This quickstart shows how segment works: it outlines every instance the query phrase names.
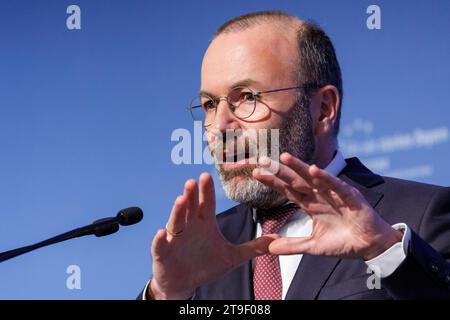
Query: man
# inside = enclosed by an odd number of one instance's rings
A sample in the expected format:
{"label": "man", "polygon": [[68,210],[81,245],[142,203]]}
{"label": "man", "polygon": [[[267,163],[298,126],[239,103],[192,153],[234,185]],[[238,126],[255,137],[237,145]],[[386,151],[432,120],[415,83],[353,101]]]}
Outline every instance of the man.
{"label": "man", "polygon": [[[371,172],[356,158],[344,160],[338,149],[337,137],[343,92],[340,69],[332,43],[319,27],[280,12],[260,12],[235,18],[220,27],[205,54],[202,66],[200,103],[191,105],[192,114],[201,111],[208,140],[224,190],[230,198],[241,204],[216,216],[214,187],[211,176],[203,172],[198,181],[187,180],[183,193],[175,201],[166,228],[157,232],[151,247],[153,274],[141,297],[145,299],[379,299],[450,298],[450,266],[447,261],[450,257],[450,189],[380,176]],[[279,165],[273,159],[249,152],[250,143],[262,147],[254,133],[262,129],[279,129]],[[225,136],[230,130],[240,132],[233,140],[245,143],[244,159],[239,159],[236,149]],[[381,279],[381,288],[377,286],[371,270]]]}

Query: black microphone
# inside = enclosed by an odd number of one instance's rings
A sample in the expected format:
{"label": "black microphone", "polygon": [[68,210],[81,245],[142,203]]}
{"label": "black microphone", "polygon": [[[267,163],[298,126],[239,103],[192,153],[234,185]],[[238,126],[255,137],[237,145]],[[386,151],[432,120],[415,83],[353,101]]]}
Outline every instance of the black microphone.
{"label": "black microphone", "polygon": [[115,217],[104,218],[94,221],[92,224],[78,228],[32,245],[19,248],[0,253],[0,262],[7,260],[42,247],[46,246],[71,239],[88,235],[94,235],[98,237],[109,235],[118,231],[119,229],[119,225],[126,226],[138,223],[143,219],[143,211],[137,207],[129,207],[119,211]]}

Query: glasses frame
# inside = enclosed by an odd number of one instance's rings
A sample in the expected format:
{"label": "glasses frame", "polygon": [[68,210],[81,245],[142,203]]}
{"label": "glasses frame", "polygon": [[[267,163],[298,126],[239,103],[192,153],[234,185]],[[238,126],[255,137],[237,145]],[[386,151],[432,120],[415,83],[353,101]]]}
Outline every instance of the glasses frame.
{"label": "glasses frame", "polygon": [[[214,103],[214,111],[216,115],[219,103],[223,100],[227,102],[227,106],[230,111],[237,119],[244,120],[252,116],[256,109],[258,98],[261,98],[261,95],[266,94],[279,92],[297,89],[317,89],[323,86],[322,85],[314,84],[304,84],[306,85],[298,86],[281,88],[262,91],[255,91],[245,86],[239,86],[234,88],[229,92],[240,88],[244,89],[248,89],[253,95],[255,99],[253,111],[248,116],[244,117],[239,117],[235,114],[235,110],[239,107],[232,104],[229,100],[229,94],[226,96],[212,97],[208,95],[204,95],[210,98]],[[192,105],[194,100],[198,98],[203,95],[200,95],[193,99],[190,106],[188,108],[189,111],[193,120],[196,121],[194,116],[193,109],[202,108],[203,110],[203,105]],[[209,126],[214,122],[210,122],[212,123],[207,125],[204,124],[205,127]],[[214,117],[215,120],[215,114]]]}

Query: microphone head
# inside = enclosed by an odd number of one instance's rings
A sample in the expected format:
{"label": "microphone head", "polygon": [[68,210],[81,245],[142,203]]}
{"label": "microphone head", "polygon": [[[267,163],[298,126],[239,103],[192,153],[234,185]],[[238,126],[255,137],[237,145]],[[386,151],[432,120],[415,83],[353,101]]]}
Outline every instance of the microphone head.
{"label": "microphone head", "polygon": [[131,207],[120,210],[117,214],[117,219],[120,225],[125,226],[135,224],[141,221],[143,217],[143,211],[138,207]]}

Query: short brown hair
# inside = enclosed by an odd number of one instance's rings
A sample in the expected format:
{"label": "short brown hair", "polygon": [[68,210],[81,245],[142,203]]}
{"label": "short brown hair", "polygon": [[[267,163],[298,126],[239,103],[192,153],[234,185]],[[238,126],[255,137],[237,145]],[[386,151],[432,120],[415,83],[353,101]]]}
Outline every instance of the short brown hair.
{"label": "short brown hair", "polygon": [[[308,84],[324,86],[330,84],[336,87],[340,96],[340,103],[334,129],[334,135],[338,136],[343,94],[343,89],[341,71],[332,42],[325,32],[316,24],[312,22],[301,21],[300,26],[297,31],[298,57],[298,79],[299,85],[304,84]],[[299,19],[284,12],[280,11],[261,11],[238,16],[226,22],[219,27],[215,33],[215,37],[221,34],[231,32],[241,31],[260,24],[271,22],[291,22]]]}

